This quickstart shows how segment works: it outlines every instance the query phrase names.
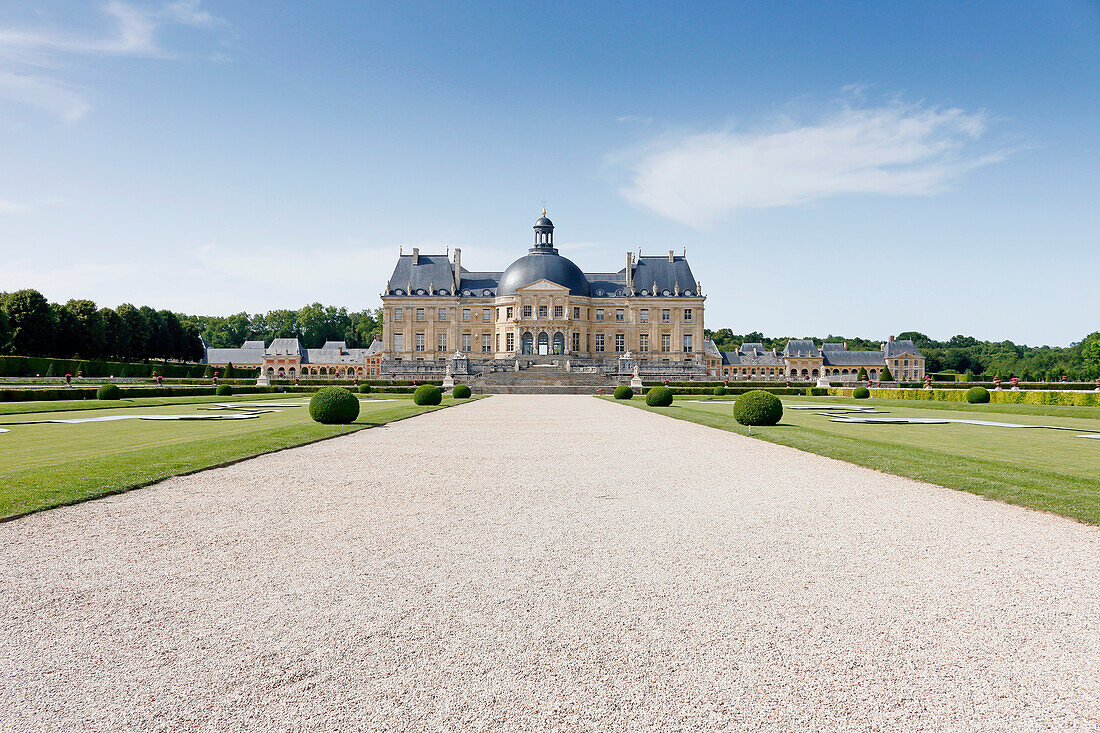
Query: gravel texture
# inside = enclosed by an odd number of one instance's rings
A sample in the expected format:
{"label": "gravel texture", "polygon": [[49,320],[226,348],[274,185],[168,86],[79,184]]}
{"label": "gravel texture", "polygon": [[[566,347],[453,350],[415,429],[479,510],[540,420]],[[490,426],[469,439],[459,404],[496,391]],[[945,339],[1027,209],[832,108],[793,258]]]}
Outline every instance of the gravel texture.
{"label": "gravel texture", "polygon": [[496,396],[478,402],[0,525],[0,730],[492,730],[958,730],[1100,730],[1100,530],[585,396]]}

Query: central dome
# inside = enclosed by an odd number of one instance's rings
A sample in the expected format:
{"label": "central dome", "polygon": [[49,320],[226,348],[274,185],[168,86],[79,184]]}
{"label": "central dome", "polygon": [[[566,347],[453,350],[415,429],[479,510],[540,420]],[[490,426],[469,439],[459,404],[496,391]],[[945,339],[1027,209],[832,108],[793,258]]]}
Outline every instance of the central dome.
{"label": "central dome", "polygon": [[507,268],[499,281],[497,295],[514,295],[517,288],[528,285],[541,279],[545,279],[568,288],[571,295],[590,296],[588,280],[578,266],[569,259],[554,252],[533,252],[518,259]]}

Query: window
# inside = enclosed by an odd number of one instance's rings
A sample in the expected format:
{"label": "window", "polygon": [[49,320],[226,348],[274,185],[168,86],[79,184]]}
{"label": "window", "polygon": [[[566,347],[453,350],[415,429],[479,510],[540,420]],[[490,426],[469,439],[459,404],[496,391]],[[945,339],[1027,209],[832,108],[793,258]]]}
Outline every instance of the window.
{"label": "window", "polygon": [[471,310],[468,308],[464,308],[462,311],[462,322],[469,322],[471,319]]}
{"label": "window", "polygon": [[622,322],[625,318],[624,309],[618,308],[615,313],[615,318],[617,322]]}
{"label": "window", "polygon": [[395,322],[396,321],[403,321],[403,308],[395,308],[393,312]]}
{"label": "window", "polygon": [[438,308],[437,318],[441,321],[447,321],[447,308]]}
{"label": "window", "polygon": [[506,308],[506,317],[509,321],[513,318],[514,311],[513,307],[510,306]]}
{"label": "window", "polygon": [[649,334],[640,334],[639,339],[639,351],[643,353],[649,353]]}
{"label": "window", "polygon": [[528,319],[532,318],[532,306],[528,305],[524,305],[522,308],[522,315],[524,319]]}
{"label": "window", "polygon": [[572,335],[572,351],[576,352],[580,352],[580,334],[575,332]]}
{"label": "window", "polygon": [[415,333],[415,352],[425,352],[425,335],[423,332]]}
{"label": "window", "polygon": [[617,333],[614,338],[615,340],[615,353],[623,353],[625,350],[625,336],[621,333]]}
{"label": "window", "polygon": [[554,318],[559,319],[563,318],[563,306],[559,305],[554,305]]}
{"label": "window", "polygon": [[491,308],[482,308],[482,318],[483,322],[487,322],[491,321]]}
{"label": "window", "polygon": [[541,320],[547,318],[548,313],[548,309],[546,305],[538,305],[538,316]]}
{"label": "window", "polygon": [[685,308],[683,312],[683,319],[686,323],[692,321],[693,312],[691,308]]}
{"label": "window", "polygon": [[648,308],[644,308],[640,310],[639,317],[639,321],[642,323],[649,323],[649,312]]}
{"label": "window", "polygon": [[693,351],[693,334],[683,334],[683,352],[688,353]]}
{"label": "window", "polygon": [[483,333],[481,336],[481,349],[482,353],[487,353],[491,352],[492,348],[492,343],[491,338],[489,333]]}
{"label": "window", "polygon": [[667,323],[671,321],[671,313],[670,309],[662,309],[662,322]]}
{"label": "window", "polygon": [[604,352],[604,334],[595,334],[595,352]]}
{"label": "window", "polygon": [[511,352],[515,351],[515,337],[514,333],[506,333],[506,351]]}
{"label": "window", "polygon": [[580,311],[579,307],[574,307],[573,310],[573,318],[575,319],[579,319],[580,317]]}
{"label": "window", "polygon": [[596,309],[596,316],[595,320],[598,322],[602,322],[604,319],[604,313],[603,309]]}
{"label": "window", "polygon": [[661,335],[661,352],[671,352],[671,334],[666,333]]}
{"label": "window", "polygon": [[462,351],[467,353],[471,351],[472,347],[472,337],[470,333],[464,333],[461,335]]}
{"label": "window", "polygon": [[393,336],[393,351],[397,352],[401,352],[404,350],[403,335],[402,333],[394,333]]}
{"label": "window", "polygon": [[443,353],[447,352],[447,335],[445,332],[438,334],[438,346],[437,351]]}
{"label": "window", "polygon": [[425,317],[425,308],[416,308],[416,321],[423,321]]}

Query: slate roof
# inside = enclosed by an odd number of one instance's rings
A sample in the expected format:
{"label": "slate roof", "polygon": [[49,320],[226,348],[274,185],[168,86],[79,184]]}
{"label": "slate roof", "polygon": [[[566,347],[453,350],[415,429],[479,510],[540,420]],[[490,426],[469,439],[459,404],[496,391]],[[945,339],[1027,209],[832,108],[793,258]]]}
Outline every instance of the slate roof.
{"label": "slate roof", "polygon": [[[454,280],[453,266],[446,255],[401,254],[387,285],[387,295],[452,295]],[[428,294],[429,289],[434,290]],[[463,282],[463,288],[467,287]]]}
{"label": "slate roof", "polygon": [[828,349],[823,351],[823,365],[836,367],[851,366],[883,366],[885,363],[882,351],[849,351],[845,349]]}
{"label": "slate roof", "polygon": [[784,363],[781,356],[763,348],[762,344],[757,343],[744,344],[735,352],[721,352],[723,365],[771,367],[782,367]]}
{"label": "slate roof", "polygon": [[822,352],[831,351],[844,351],[848,349],[845,342],[827,342],[822,344],[821,349]]}
{"label": "slate roof", "polygon": [[237,366],[251,364],[258,365],[262,364],[264,352],[262,348],[250,347],[246,348],[207,348],[202,363],[217,364],[224,364],[231,363]]}
{"label": "slate roof", "polygon": [[783,357],[821,358],[821,352],[816,346],[812,340],[799,340],[793,339],[789,340],[783,352]]}
{"label": "slate roof", "polygon": [[265,352],[267,356],[294,356],[299,354],[302,350],[301,344],[297,338],[278,338],[273,340],[271,344]]}
{"label": "slate roof", "polygon": [[715,358],[722,359],[722,353],[711,339],[704,339],[704,353],[708,356]]}
{"label": "slate roof", "polygon": [[265,350],[265,344],[264,340],[251,340],[245,341],[242,345],[241,349],[254,349]]}
{"label": "slate roof", "polygon": [[[639,257],[634,266],[633,281],[638,295],[674,295],[677,285],[681,295],[694,296],[698,294],[698,286],[686,258],[676,255],[670,263],[668,256],[644,256]],[[625,284],[625,268],[621,272]],[[654,292],[654,282],[656,282],[656,291]]]}
{"label": "slate roof", "polygon": [[327,350],[342,350],[347,349],[346,341],[326,341],[320,349]]}
{"label": "slate roof", "polygon": [[460,292],[463,297],[496,297],[498,284],[503,272],[472,272],[462,268],[461,273]]}
{"label": "slate roof", "polygon": [[892,358],[907,353],[919,358],[924,358],[923,355],[917,348],[912,340],[892,340],[883,344],[883,352],[887,358]]}

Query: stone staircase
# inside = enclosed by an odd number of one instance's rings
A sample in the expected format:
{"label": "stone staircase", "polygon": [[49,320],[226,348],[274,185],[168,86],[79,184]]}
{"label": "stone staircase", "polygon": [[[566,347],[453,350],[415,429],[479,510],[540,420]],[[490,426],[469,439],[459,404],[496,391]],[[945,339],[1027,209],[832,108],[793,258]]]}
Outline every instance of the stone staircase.
{"label": "stone staircase", "polygon": [[621,382],[608,377],[602,372],[592,373],[588,372],[566,371],[561,366],[533,364],[518,371],[485,372],[469,382],[475,392],[487,394],[586,394],[609,393]]}

